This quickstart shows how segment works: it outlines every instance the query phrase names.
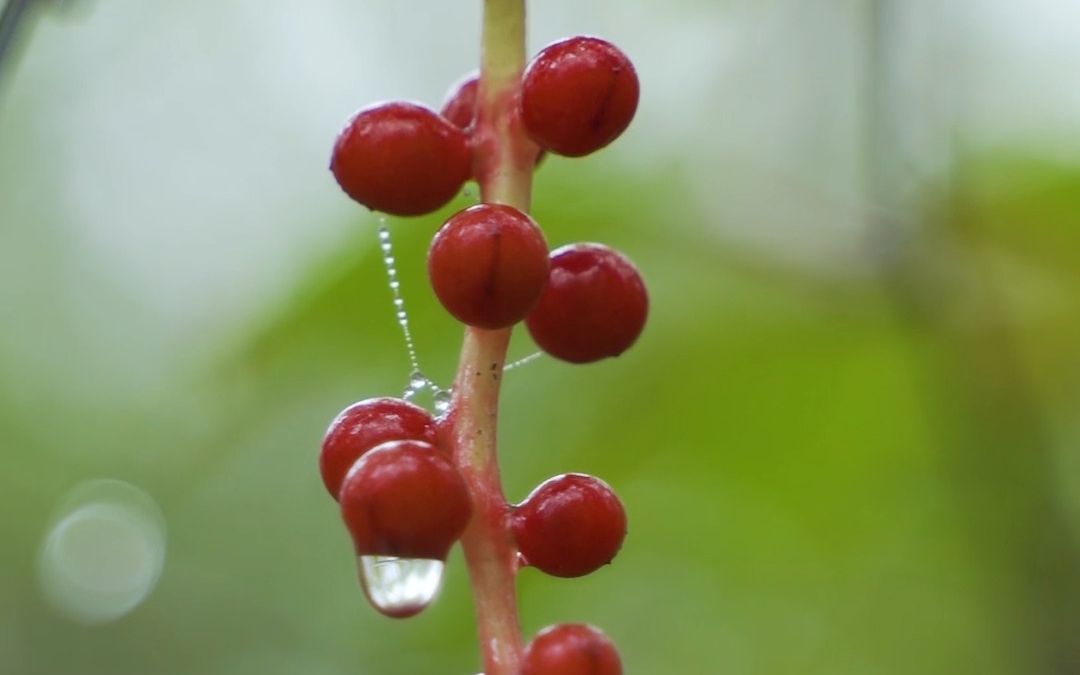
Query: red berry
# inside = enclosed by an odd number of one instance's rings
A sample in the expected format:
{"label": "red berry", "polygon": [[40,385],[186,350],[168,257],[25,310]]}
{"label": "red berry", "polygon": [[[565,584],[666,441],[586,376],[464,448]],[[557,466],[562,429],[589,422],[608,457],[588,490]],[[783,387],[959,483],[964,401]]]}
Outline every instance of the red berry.
{"label": "red berry", "polygon": [[467,130],[473,125],[476,115],[477,97],[479,82],[479,75],[474,71],[453,85],[444,102],[441,111],[441,115],[460,129]]}
{"label": "red berry", "polygon": [[526,318],[526,325],[534,340],[543,351],[557,358],[574,363],[585,363],[619,355],[634,343],[644,327],[648,309],[648,298],[644,284],[637,270],[629,260],[611,248],[598,244],[576,244],[557,249],[552,253],[550,274],[547,286],[539,301]]}
{"label": "red berry", "polygon": [[330,425],[324,437],[319,458],[319,468],[326,489],[336,500],[346,473],[362,455],[376,446],[389,441],[400,440],[419,440],[434,444],[436,437],[436,424],[430,414],[422,408],[401,399],[387,398],[373,398],[360,401],[349,406],[337,415]]}
{"label": "red berry", "polygon": [[501,204],[479,204],[459,212],[450,218],[435,235],[428,254],[428,270],[433,289],[443,305],[455,318],[468,325],[489,329],[505,328],[521,320],[537,302],[548,279],[549,263],[547,245],[540,229],[529,216],[513,207]]}
{"label": "red berry", "polygon": [[610,487],[598,478],[581,474],[564,474],[545,481],[514,509],[512,527],[520,552],[527,563],[553,576],[576,577],[588,574],[611,561],[621,547],[626,531],[626,516],[621,502]]}
{"label": "red berry", "polygon": [[524,653],[522,675],[622,675],[621,661],[614,645],[609,638],[598,629],[584,624],[560,624],[543,629],[527,646]]}
{"label": "red berry", "polygon": [[471,504],[465,483],[454,466],[430,444],[420,441],[404,440],[384,443],[368,452],[356,462],[345,478],[340,495],[342,516],[352,536],[357,555],[373,555],[445,560],[450,548],[463,532],[471,516]]}
{"label": "red berry", "polygon": [[349,121],[336,140],[331,161],[331,169],[338,183],[349,196],[370,209],[396,215],[408,216],[425,214],[442,207],[459,192],[471,173],[471,153],[465,133],[428,108],[407,102],[379,103],[361,110]]}
{"label": "red berry", "polygon": [[530,136],[540,145],[558,154],[573,157],[586,155],[608,145],[626,129],[635,114],[639,96],[639,86],[635,69],[625,54],[609,42],[594,37],[576,36],[554,43],[543,49],[530,63],[523,76],[520,104],[522,122]]}

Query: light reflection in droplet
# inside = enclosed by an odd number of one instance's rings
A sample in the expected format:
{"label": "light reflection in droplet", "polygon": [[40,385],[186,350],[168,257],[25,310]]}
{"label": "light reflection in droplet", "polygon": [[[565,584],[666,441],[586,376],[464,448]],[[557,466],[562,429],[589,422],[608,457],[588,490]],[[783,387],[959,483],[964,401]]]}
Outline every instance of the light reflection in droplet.
{"label": "light reflection in droplet", "polygon": [[440,416],[446,415],[449,412],[452,401],[452,390],[440,390],[435,393],[433,403],[436,414]]}
{"label": "light reflection in droplet", "polygon": [[413,559],[379,556],[360,556],[358,561],[361,586],[372,605],[383,614],[396,618],[404,618],[420,612],[434,600],[440,590],[444,568],[443,561],[428,559]]}
{"label": "light reflection in droplet", "polygon": [[121,481],[99,480],[82,484],[63,500],[45,536],[38,562],[38,575],[43,596],[57,612],[75,621],[90,624],[108,622],[122,617],[143,602],[156,585],[164,564],[166,535],[164,519],[154,500],[141,490]]}

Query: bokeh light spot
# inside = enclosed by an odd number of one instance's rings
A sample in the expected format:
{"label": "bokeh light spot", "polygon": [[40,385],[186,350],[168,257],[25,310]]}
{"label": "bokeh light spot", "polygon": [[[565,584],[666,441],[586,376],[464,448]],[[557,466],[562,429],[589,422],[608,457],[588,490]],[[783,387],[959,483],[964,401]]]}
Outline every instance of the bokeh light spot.
{"label": "bokeh light spot", "polygon": [[44,598],[57,612],[72,620],[88,624],[103,623],[121,618],[145,600],[155,587],[164,565],[166,536],[164,519],[154,500],[144,492],[127,483],[113,480],[99,480],[82,484],[62,501],[57,515],[46,532],[38,563],[39,580]]}

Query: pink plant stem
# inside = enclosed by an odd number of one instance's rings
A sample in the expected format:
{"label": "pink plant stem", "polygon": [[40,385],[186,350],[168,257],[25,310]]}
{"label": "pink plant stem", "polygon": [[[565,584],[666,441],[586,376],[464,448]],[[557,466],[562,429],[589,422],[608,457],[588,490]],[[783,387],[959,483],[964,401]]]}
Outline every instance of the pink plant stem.
{"label": "pink plant stem", "polygon": [[495,436],[499,387],[510,330],[489,331],[468,328],[465,335],[458,376],[455,383],[452,413],[448,419],[454,459],[467,484],[473,503],[473,517],[461,540],[473,590],[479,637],[486,675],[519,675],[522,643],[518,620],[515,582],[517,550],[509,526],[509,507],[502,490],[497,461]]}
{"label": "pink plant stem", "polygon": [[[444,427],[455,462],[469,487],[475,513],[461,540],[473,590],[485,675],[520,675],[522,640],[518,618],[516,594],[517,550],[509,525],[510,509],[503,493],[497,459],[496,433],[499,391],[511,330],[466,329],[450,410]],[[523,133],[515,108],[525,58],[525,0],[485,0],[482,45],[482,63],[474,146],[474,171],[480,184],[482,201],[509,204],[525,212],[529,208],[532,174],[537,148]]]}

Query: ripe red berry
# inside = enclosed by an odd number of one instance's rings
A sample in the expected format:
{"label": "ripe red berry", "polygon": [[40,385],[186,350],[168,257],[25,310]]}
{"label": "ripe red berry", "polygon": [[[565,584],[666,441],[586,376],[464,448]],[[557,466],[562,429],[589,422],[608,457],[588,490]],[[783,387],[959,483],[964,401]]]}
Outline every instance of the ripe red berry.
{"label": "ripe red berry", "polygon": [[336,140],[331,161],[331,169],[338,183],[349,196],[370,209],[395,215],[410,216],[428,213],[442,207],[459,192],[471,173],[471,153],[465,133],[426,107],[406,102],[391,102],[373,105],[358,112],[346,125]]}
{"label": "ripe red berry", "polygon": [[586,155],[608,145],[626,129],[635,114],[639,96],[639,86],[635,69],[625,54],[609,42],[594,37],[576,36],[554,43],[543,49],[531,62],[524,73],[520,101],[521,119],[528,133],[539,145],[561,155],[574,157]]}
{"label": "ripe red berry", "polygon": [[622,675],[621,661],[614,645],[608,637],[596,628],[582,624],[560,624],[544,629],[527,645],[523,660],[522,675]]}
{"label": "ripe red berry", "polygon": [[543,351],[557,358],[574,363],[585,363],[619,355],[633,344],[643,329],[648,311],[648,298],[644,284],[637,270],[629,260],[611,248],[598,244],[576,244],[557,249],[552,253],[550,275],[545,291],[526,319],[526,325],[534,340]]}
{"label": "ripe red berry", "polygon": [[445,560],[450,548],[463,532],[471,516],[471,504],[465,483],[454,466],[430,444],[421,441],[403,440],[384,443],[364,454],[349,471],[342,486],[340,501],[343,519],[352,536],[357,555],[372,555]]}
{"label": "ripe red berry", "polygon": [[513,512],[512,527],[520,552],[527,563],[553,576],[576,577],[588,574],[611,561],[620,548],[626,533],[626,516],[621,502],[610,487],[598,478],[581,474],[564,474],[547,480],[535,489]]}
{"label": "ripe red berry", "polygon": [[490,329],[506,328],[523,319],[539,298],[548,279],[549,262],[547,245],[540,229],[528,215],[508,205],[484,203],[468,208],[452,216],[435,235],[428,254],[428,267],[431,284],[442,305],[456,318],[467,325]]}
{"label": "ripe red berry", "polygon": [[476,116],[477,100],[479,81],[478,73],[474,71],[453,85],[444,102],[441,111],[441,115],[460,129],[467,130],[473,125]]}
{"label": "ripe red berry", "polygon": [[337,415],[330,425],[324,437],[319,458],[319,468],[326,489],[337,500],[346,473],[364,453],[385,442],[399,440],[419,440],[434,444],[437,434],[435,421],[427,411],[407,401],[391,398],[373,398],[360,401],[349,406]]}

